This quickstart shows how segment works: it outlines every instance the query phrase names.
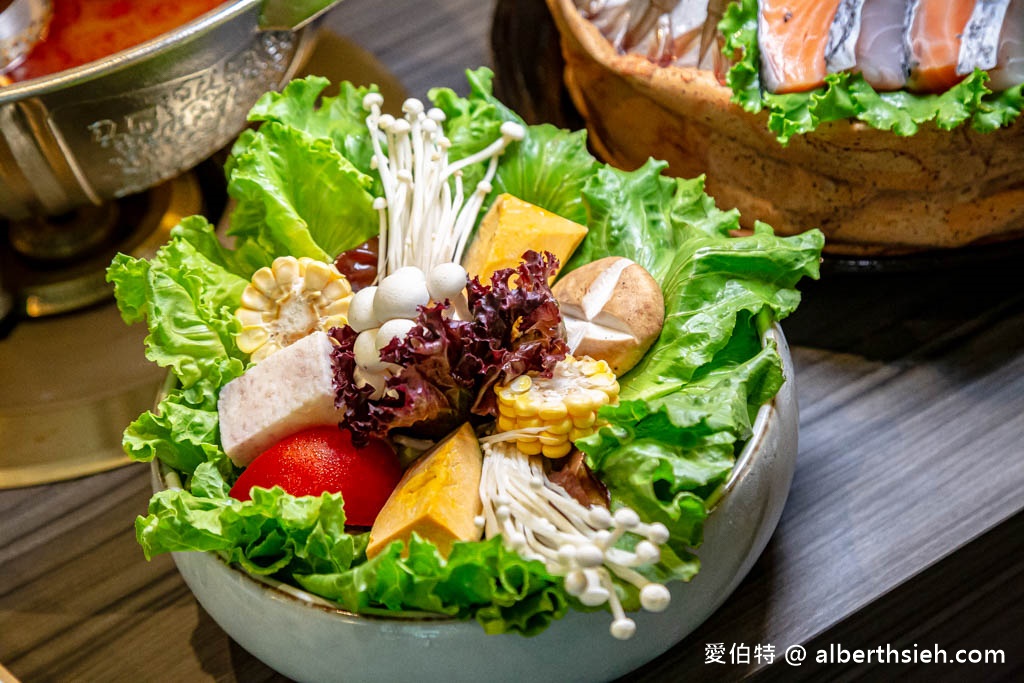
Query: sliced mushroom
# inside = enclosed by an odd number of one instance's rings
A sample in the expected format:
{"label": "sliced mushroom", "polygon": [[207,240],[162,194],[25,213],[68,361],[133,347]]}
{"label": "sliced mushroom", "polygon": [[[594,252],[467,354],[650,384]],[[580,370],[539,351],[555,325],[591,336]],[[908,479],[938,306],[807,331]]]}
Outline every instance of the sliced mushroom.
{"label": "sliced mushroom", "polygon": [[587,355],[595,359],[605,360],[618,377],[624,374],[640,360],[660,334],[664,321],[664,299],[659,285],[643,267],[624,257],[607,257],[581,267],[567,274],[553,286],[553,292],[557,298],[566,328],[570,351],[577,356]]}

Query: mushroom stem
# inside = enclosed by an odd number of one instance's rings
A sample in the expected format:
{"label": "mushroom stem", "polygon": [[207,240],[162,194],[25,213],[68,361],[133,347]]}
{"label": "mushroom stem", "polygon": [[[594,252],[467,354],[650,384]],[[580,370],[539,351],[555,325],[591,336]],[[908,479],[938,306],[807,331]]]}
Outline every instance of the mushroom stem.
{"label": "mushroom stem", "polygon": [[[452,144],[443,134],[444,113],[434,107],[425,113],[422,101],[410,98],[403,105],[404,116],[397,119],[380,111],[384,99],[376,92],[364,97],[363,105],[369,112],[365,121],[370,134],[373,156],[372,164],[379,172],[384,191],[384,203],[379,209],[387,214],[381,225],[381,254],[377,277],[382,278],[404,266],[415,265],[425,272],[440,263],[459,262],[497,170],[497,159],[511,142],[523,139],[525,129],[513,121],[501,125],[501,136],[479,151],[450,164],[447,153]],[[464,168],[488,161],[483,179],[467,199],[464,194],[462,176]]]}

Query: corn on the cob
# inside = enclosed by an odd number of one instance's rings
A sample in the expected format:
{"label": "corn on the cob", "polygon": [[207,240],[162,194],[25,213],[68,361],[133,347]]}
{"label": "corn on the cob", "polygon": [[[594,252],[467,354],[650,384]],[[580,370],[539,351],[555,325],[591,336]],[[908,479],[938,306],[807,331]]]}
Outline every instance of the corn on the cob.
{"label": "corn on the cob", "polygon": [[579,358],[568,356],[555,365],[551,379],[522,375],[495,389],[498,399],[499,414],[497,428],[499,432],[520,432],[515,439],[518,449],[529,455],[542,454],[547,457],[557,458],[568,454],[572,448],[572,442],[595,432],[599,426],[597,416],[598,409],[604,405],[618,403],[619,386],[614,374],[605,360],[596,361],[586,356]]}
{"label": "corn on the cob", "polygon": [[332,265],[306,257],[298,258],[286,256],[275,259],[271,266],[257,270],[243,292],[236,314],[242,328],[236,339],[239,349],[251,355],[251,360],[257,362],[317,330],[328,331],[334,327],[346,324],[349,305],[353,292],[347,279]]}

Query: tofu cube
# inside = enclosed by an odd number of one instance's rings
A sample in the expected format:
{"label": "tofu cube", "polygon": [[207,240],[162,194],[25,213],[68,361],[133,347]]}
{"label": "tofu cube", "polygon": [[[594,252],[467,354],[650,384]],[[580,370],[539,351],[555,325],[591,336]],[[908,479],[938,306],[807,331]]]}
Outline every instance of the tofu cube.
{"label": "tofu cube", "polygon": [[269,356],[223,387],[218,399],[218,409],[222,447],[230,459],[238,466],[248,465],[254,458],[283,438],[308,427],[339,423],[344,411],[335,407],[334,374],[331,357],[333,345],[326,332],[317,331]]}

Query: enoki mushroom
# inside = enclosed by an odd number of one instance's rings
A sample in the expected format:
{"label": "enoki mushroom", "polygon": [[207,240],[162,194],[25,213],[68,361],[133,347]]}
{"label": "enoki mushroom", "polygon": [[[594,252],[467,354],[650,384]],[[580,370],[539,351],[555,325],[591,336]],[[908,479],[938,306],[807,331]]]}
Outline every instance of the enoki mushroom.
{"label": "enoki mushroom", "polygon": [[[448,151],[452,144],[443,131],[444,112],[436,108],[425,111],[421,100],[410,98],[403,103],[404,116],[400,119],[380,112],[384,99],[378,92],[364,96],[363,107],[370,113],[366,119],[374,154],[372,164],[379,172],[384,192],[373,204],[380,217],[378,272],[379,280],[405,266],[414,266],[428,274],[435,265],[452,262],[459,263],[483,202],[492,189],[491,183],[497,170],[498,158],[512,141],[523,140],[525,129],[515,122],[505,122],[500,128],[500,137],[480,151],[449,164]],[[484,161],[489,161],[483,178],[467,198],[463,185],[463,168]]]}
{"label": "enoki mushroom", "polygon": [[[671,595],[664,585],[649,580],[634,568],[657,563],[660,559],[660,546],[668,540],[669,534],[664,524],[644,524],[634,510],[623,507],[612,513],[602,506],[586,507],[546,477],[541,457],[527,455],[518,450],[513,442],[497,440],[505,435],[499,434],[483,440],[484,459],[480,490],[484,511],[481,521],[487,539],[500,534],[506,547],[527,558],[543,561],[551,574],[564,577],[565,590],[589,607],[608,603],[614,617],[609,632],[618,639],[629,639],[636,631],[636,623],[627,617],[615,590],[612,575],[640,589],[641,606],[647,611],[660,612],[668,607]],[[626,532],[645,537],[631,551],[615,545]]]}

